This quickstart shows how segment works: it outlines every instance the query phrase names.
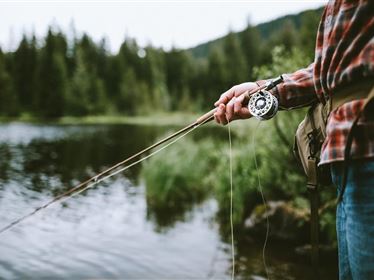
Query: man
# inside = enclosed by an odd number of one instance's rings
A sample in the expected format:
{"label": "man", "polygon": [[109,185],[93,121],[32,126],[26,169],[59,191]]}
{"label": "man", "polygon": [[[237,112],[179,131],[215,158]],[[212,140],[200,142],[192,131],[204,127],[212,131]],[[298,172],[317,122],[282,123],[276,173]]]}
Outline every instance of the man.
{"label": "man", "polygon": [[[327,135],[322,147],[320,164],[330,164],[333,182],[341,193],[343,171],[342,165],[347,137],[353,122],[363,109],[365,101],[362,97],[362,92],[369,94],[374,84],[374,0],[359,1],[349,0],[330,0],[324,10],[318,30],[314,63],[305,68],[290,74],[284,75],[285,81],[276,87],[272,92],[278,99],[281,106],[287,108],[307,106],[315,102],[327,102],[348,92],[358,98],[352,98],[331,112],[328,118],[326,131]],[[348,167],[346,188],[342,199],[337,208],[337,228],[339,263],[339,279],[374,279],[374,123],[372,118],[374,111],[368,111],[359,120],[355,133],[350,155],[352,159]],[[245,83],[237,85],[224,93],[215,104],[217,111],[215,115],[216,122],[224,125],[235,119],[245,119],[251,117],[243,93],[256,87],[265,81],[259,81],[255,83]]]}

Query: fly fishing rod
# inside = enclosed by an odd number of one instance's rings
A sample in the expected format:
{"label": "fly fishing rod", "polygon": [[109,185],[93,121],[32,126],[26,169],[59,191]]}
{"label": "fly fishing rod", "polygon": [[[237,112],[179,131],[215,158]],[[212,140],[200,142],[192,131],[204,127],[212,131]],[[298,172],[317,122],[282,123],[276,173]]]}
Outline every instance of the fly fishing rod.
{"label": "fly fishing rod", "polygon": [[[124,168],[120,168],[124,165],[136,159],[159,146],[166,143],[175,138],[179,139],[198,127],[207,123],[214,119],[214,113],[218,110],[215,108],[200,117],[194,122],[163,139],[155,143],[122,161],[112,166],[81,183],[67,191],[57,196],[42,206],[38,207],[28,214],[21,217],[15,220],[6,226],[0,229],[0,234],[6,231],[30,217],[34,215],[41,210],[46,208],[52,204],[75,194],[79,193],[96,184],[116,174],[125,170],[142,161],[140,160],[134,162]],[[251,91],[244,93],[248,99],[248,109],[253,116],[261,120],[271,119],[276,113],[278,109],[278,100],[268,91],[283,81],[283,77],[279,75],[279,77]],[[164,145],[159,151],[168,145]]]}

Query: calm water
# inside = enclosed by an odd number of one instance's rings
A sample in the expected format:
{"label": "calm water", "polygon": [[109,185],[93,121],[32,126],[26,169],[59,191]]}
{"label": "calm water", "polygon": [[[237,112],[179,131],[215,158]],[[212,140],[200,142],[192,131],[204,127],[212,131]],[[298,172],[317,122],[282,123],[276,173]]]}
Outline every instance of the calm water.
{"label": "calm water", "polygon": [[[65,202],[54,205],[0,236],[0,278],[7,279],[193,279],[230,279],[231,262],[229,244],[220,236],[215,217],[217,206],[214,200],[210,199],[195,207],[183,216],[166,227],[157,223],[164,217],[153,218],[158,213],[150,213],[145,198],[145,186],[138,176],[139,166]],[[29,212],[78,182],[143,148],[174,128],[121,125],[75,126],[29,125],[15,124],[0,125],[0,227]],[[270,243],[267,253],[271,279],[308,279],[308,263],[292,255],[292,249],[285,244]],[[262,262],[262,242],[245,236],[237,236],[237,279],[261,279],[265,274]],[[203,137],[206,133],[225,138],[225,130],[206,129],[189,137]],[[335,269],[325,269],[326,279],[331,279]]]}

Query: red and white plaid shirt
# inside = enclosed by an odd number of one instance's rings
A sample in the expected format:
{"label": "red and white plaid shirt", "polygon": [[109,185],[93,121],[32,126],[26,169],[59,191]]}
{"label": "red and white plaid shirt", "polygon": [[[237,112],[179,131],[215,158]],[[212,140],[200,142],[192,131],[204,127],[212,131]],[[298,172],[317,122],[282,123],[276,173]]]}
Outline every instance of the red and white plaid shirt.
{"label": "red and white plaid shirt", "polygon": [[[315,61],[306,68],[293,73],[284,75],[285,81],[274,89],[273,93],[279,97],[280,104],[287,108],[306,106],[316,101],[325,101],[340,88],[356,82],[374,80],[374,0],[362,0],[358,1],[352,0],[330,0],[324,10],[320,23],[316,40]],[[322,148],[320,164],[343,160],[347,135],[354,119],[362,108],[364,100],[360,99],[346,103],[330,113],[326,130],[327,136]],[[352,145],[352,158],[363,158],[374,157],[374,123],[362,120],[360,124],[359,133]]]}

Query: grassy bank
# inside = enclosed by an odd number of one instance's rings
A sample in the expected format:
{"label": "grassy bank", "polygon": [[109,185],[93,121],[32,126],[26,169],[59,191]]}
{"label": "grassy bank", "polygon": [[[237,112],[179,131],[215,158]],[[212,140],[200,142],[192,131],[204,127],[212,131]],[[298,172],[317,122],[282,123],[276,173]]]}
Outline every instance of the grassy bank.
{"label": "grassy bank", "polygon": [[[260,183],[267,200],[280,201],[286,201],[305,212],[309,210],[304,176],[293,156],[291,151],[292,133],[285,139],[288,143],[282,141],[278,131],[293,131],[299,120],[299,116],[282,115],[278,120],[278,130],[273,121],[261,122],[259,128],[256,119],[232,124],[233,146],[232,152],[233,172],[233,218],[236,229],[243,228],[244,222],[258,205],[263,204],[259,190]],[[147,204],[151,210],[166,212],[170,215],[174,214],[180,216],[182,211],[189,209],[195,204],[208,197],[213,197],[217,200],[219,209],[217,215],[223,231],[227,231],[229,225],[230,195],[229,150],[228,141],[218,140],[212,137],[208,137],[195,141],[188,138],[183,139],[171,148],[164,151],[162,156],[149,159],[142,168],[141,176],[145,179]],[[322,228],[324,239],[330,241],[335,240],[333,208],[322,215]],[[322,203],[331,199],[331,193],[322,193]],[[254,158],[254,152],[256,153],[257,167]]]}
{"label": "grassy bank", "polygon": [[40,118],[28,115],[23,115],[19,117],[15,118],[5,117],[0,117],[0,123],[20,122],[27,123],[72,124],[70,125],[89,124],[125,124],[148,125],[158,125],[162,126],[169,125],[176,125],[180,126],[187,125],[195,120],[201,115],[190,113],[181,113],[156,113],[151,115],[135,116],[106,115],[89,116],[79,117],[67,116],[55,119],[50,119]]}

